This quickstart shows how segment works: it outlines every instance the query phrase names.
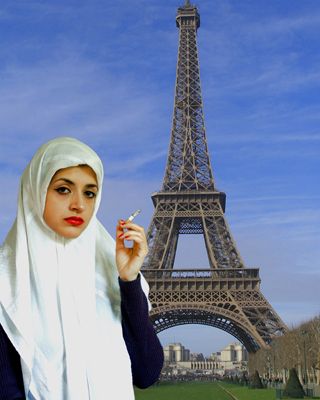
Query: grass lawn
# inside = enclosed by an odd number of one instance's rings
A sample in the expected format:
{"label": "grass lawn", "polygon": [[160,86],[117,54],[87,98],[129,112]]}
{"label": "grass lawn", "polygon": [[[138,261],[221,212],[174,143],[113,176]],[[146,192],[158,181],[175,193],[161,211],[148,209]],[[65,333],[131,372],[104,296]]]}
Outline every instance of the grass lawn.
{"label": "grass lawn", "polygon": [[236,397],[240,400],[275,400],[275,389],[252,389],[247,387],[230,384],[224,383],[218,383],[225,388]]}
{"label": "grass lawn", "polygon": [[163,383],[143,390],[135,389],[136,400],[231,400],[230,396],[221,389],[217,384],[209,382],[188,382],[184,383]]}
{"label": "grass lawn", "polygon": [[[275,389],[251,389],[247,387],[244,387],[236,385],[224,383],[220,384],[236,397],[240,400],[275,400]],[[304,399],[308,399],[306,396]],[[283,400],[284,400],[288,398],[283,398]],[[301,399],[295,399],[298,400],[303,400]]]}
{"label": "grass lawn", "polygon": [[222,386],[231,393],[239,400],[275,400],[275,389],[254,389],[226,383],[216,382],[180,382],[178,383],[163,383],[156,385],[144,390],[135,389],[136,400],[231,400],[231,397],[220,387]]}

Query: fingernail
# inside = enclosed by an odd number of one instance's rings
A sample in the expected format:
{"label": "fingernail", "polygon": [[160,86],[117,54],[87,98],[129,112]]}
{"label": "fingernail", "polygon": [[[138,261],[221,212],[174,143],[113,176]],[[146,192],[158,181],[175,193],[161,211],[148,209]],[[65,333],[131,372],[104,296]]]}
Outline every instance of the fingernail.
{"label": "fingernail", "polygon": [[120,224],[122,225],[126,223],[125,222],[124,220],[120,220]]}
{"label": "fingernail", "polygon": [[123,233],[119,235],[119,238],[122,238],[124,235],[124,233]]}

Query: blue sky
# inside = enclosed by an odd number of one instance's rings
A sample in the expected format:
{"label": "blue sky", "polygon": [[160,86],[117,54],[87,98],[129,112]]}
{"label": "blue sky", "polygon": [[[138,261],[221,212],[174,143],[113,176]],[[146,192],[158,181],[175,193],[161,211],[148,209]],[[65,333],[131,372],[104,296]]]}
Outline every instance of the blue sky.
{"label": "blue sky", "polygon": [[[319,313],[320,251],[320,190],[319,186],[320,156],[320,57],[319,46],[320,26],[320,1],[314,0],[199,0],[197,4],[201,17],[198,41],[206,130],[216,186],[227,194],[226,218],[247,267],[259,267],[262,279],[261,290],[287,325],[292,326]],[[44,142],[56,136],[73,136],[91,145],[103,159],[106,172],[104,200],[100,212],[100,218],[112,234],[117,219],[129,215],[136,207],[144,210],[137,221],[147,229],[153,212],[150,195],[161,188],[170,137],[178,40],[178,31],[175,25],[176,9],[183,1],[168,1],[48,0],[9,1],[1,0],[0,7],[0,181],[3,190],[0,199],[0,241],[4,238],[15,216],[17,189],[20,175],[36,149]],[[207,353],[218,350],[234,339],[217,329],[198,326],[184,326],[167,330],[159,335],[164,345],[173,340],[182,342],[192,350]],[[208,266],[202,240],[199,236],[180,236],[175,267]]]}

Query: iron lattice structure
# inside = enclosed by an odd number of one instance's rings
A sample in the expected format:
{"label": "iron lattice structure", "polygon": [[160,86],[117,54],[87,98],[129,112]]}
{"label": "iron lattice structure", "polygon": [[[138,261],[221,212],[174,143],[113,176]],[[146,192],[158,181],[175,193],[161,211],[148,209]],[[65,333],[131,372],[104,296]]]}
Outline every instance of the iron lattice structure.
{"label": "iron lattice structure", "polygon": [[[196,7],[187,2],[177,10],[176,24],[180,31],[173,119],[170,145],[165,174],[161,191],[152,194],[155,211],[147,233],[149,250],[143,266],[143,272],[150,286],[150,300],[153,306],[150,316],[157,332],[182,324],[203,324],[219,328],[231,334],[244,344],[249,353],[268,345],[274,336],[281,335],[287,328],[260,291],[259,269],[246,268],[233,239],[224,216],[226,195],[216,189],[210,162],[206,138],[200,80],[196,33],[200,25],[200,17]],[[209,269],[194,268],[190,269],[173,269],[179,234],[203,234],[210,265]]]}

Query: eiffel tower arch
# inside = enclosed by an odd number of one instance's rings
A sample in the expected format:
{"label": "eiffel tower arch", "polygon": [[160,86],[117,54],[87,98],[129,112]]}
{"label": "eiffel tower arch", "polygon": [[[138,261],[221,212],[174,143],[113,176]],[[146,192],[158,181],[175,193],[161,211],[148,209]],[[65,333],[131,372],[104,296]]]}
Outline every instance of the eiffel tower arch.
{"label": "eiffel tower arch", "polygon": [[[253,352],[262,347],[266,347],[274,337],[284,333],[287,328],[260,291],[259,268],[246,268],[241,257],[224,216],[226,195],[215,187],[206,138],[200,80],[197,44],[197,30],[200,25],[200,18],[197,8],[187,0],[184,5],[178,8],[176,23],[179,30],[179,42],[172,131],[164,179],[161,190],[151,195],[155,210],[147,233],[149,250],[142,269],[150,287],[150,300],[153,306],[150,317],[157,332],[176,326],[186,324],[202,324],[222,329],[242,342],[249,352]],[[173,269],[179,234],[196,234],[203,235],[210,268]]]}

